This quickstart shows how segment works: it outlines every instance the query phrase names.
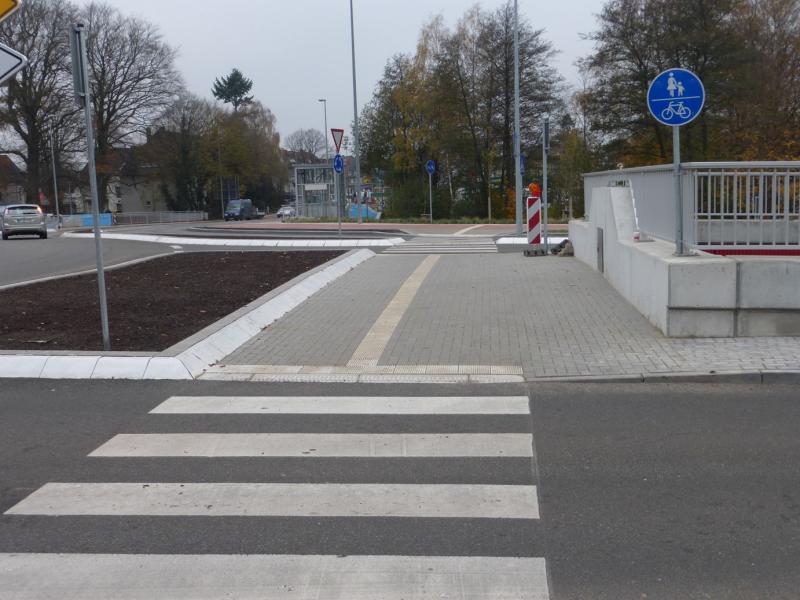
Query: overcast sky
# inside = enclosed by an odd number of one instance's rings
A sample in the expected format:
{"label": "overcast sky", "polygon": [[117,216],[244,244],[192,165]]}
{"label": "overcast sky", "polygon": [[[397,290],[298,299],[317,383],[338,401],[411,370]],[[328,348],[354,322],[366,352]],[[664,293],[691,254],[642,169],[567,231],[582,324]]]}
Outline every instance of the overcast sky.
{"label": "overcast sky", "polygon": [[[284,137],[298,128],[323,128],[323,107],[317,98],[328,98],[328,126],[349,129],[353,116],[349,13],[349,0],[105,0],[127,13],[139,15],[158,24],[167,40],[179,49],[178,66],[190,91],[210,99],[210,89],[215,77],[226,74],[235,66],[254,81],[253,94],[276,114],[279,131]],[[389,57],[400,52],[413,53],[421,26],[435,14],[443,14],[448,25],[453,25],[475,1],[468,0],[354,0],[356,59],[359,108],[367,103]],[[544,28],[546,36],[560,52],[556,64],[569,83],[577,82],[574,60],[591,52],[591,44],[579,37],[595,28],[595,15],[602,8],[603,0],[563,0],[551,2],[519,0],[520,13],[536,28]],[[487,10],[503,4],[502,0],[483,0],[480,4]]]}

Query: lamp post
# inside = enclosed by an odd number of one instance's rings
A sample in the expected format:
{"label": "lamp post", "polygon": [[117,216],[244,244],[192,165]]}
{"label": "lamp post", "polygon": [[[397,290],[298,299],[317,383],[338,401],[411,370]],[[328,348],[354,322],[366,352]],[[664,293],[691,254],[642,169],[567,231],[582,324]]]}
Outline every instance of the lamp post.
{"label": "lamp post", "polygon": [[355,190],[357,198],[358,224],[362,224],[361,203],[361,183],[360,160],[360,147],[358,110],[356,84],[355,48],[354,35],[353,0],[350,0],[351,41],[352,70],[353,88],[354,120],[354,145],[355,173],[356,179],[355,186]]}
{"label": "lamp post", "polygon": [[521,165],[520,96],[519,38],[518,9],[518,2],[515,0],[514,5],[514,148],[515,170],[515,212],[516,234],[521,236],[523,232],[522,221],[523,214],[522,203],[522,180]]}
{"label": "lamp post", "polygon": [[[322,98],[317,101],[323,103],[324,111],[324,131],[323,131],[325,142],[325,157],[326,163],[330,161],[330,157],[328,141],[327,108],[327,99]],[[329,200],[329,191],[326,191],[326,199],[325,214],[327,217],[327,203]],[[336,177],[334,172],[334,189],[336,186]],[[338,205],[337,207],[337,213],[338,211]],[[324,176],[324,181],[326,178]]]}
{"label": "lamp post", "polygon": [[327,99],[322,98],[317,101],[323,103],[324,109],[324,129],[323,131],[325,140],[326,156],[326,160],[330,159],[329,145],[328,140],[328,133],[327,116]]}

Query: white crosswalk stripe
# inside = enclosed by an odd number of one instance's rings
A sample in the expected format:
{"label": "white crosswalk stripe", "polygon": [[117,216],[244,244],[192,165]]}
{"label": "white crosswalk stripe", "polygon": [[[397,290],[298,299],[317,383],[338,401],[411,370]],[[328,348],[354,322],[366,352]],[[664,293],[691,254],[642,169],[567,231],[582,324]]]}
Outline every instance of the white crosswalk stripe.
{"label": "white crosswalk stripe", "polygon": [[441,237],[418,237],[404,243],[396,245],[386,249],[382,254],[464,254],[497,253],[497,247],[493,238],[484,236],[443,236]]}
{"label": "white crosswalk stripe", "polygon": [[[260,541],[266,548],[275,543],[279,552],[213,553],[217,539],[203,539],[204,552],[151,553],[146,549],[124,554],[78,548],[80,553],[0,553],[0,588],[18,600],[77,597],[93,600],[125,600],[145,597],[266,599],[290,597],[353,600],[382,599],[541,600],[549,599],[545,558],[526,555],[527,540],[509,558],[507,549],[495,557],[492,545],[486,555],[462,556],[464,545],[441,543],[439,552],[399,552],[389,536],[380,552],[341,552],[335,541],[337,530],[347,537],[358,536],[372,519],[408,538],[403,529],[420,526],[420,520],[469,536],[470,530],[499,528],[512,536],[540,519],[535,473],[528,398],[524,396],[411,397],[397,396],[174,396],[155,407],[147,419],[160,420],[159,432],[119,433],[92,451],[85,460],[103,472],[106,466],[141,461],[184,465],[181,480],[62,481],[46,483],[3,513],[11,518],[83,519],[82,527],[107,527],[111,519],[124,529],[131,518],[141,527],[147,519],[180,519],[177,531],[191,527],[195,537],[202,536],[202,527],[212,527],[223,538],[230,519],[248,519],[248,529],[269,523],[272,528],[289,519],[283,536],[301,535],[304,520],[320,528],[322,519],[332,519],[329,532],[309,553],[285,552],[279,538]],[[382,461],[381,483],[362,475],[355,482],[346,478],[358,461]],[[266,469],[276,461],[288,461],[262,478],[251,468],[243,481],[234,474],[240,461],[257,461]],[[500,470],[488,483],[482,470],[460,477],[473,461],[492,461],[481,467]],[[419,469],[428,461],[437,466],[421,479],[402,465],[408,461]],[[225,461],[231,475],[208,477],[216,461]],[[333,466],[346,471],[335,482],[324,475]],[[100,530],[89,539],[101,544],[104,533]],[[442,483],[435,474],[454,469]],[[425,526],[404,543],[409,544],[429,527]],[[228,430],[247,422],[248,431]],[[313,469],[322,474],[309,481]]]}
{"label": "white crosswalk stripe", "polygon": [[287,598],[354,600],[448,599],[453,600],[548,600],[544,559],[538,558],[492,557],[322,556],[272,555],[186,555],[0,554],[0,573],[4,597],[16,600],[59,600],[77,598],[84,600],[139,600],[157,598],[176,600],[216,600],[233,597],[237,600],[283,600]]}
{"label": "white crosswalk stripe", "polygon": [[207,457],[382,457],[532,457],[532,436],[528,434],[277,434],[207,434],[119,434],[89,455],[95,457],[182,457],[194,456]]}
{"label": "white crosswalk stripe", "polygon": [[524,396],[435,397],[303,396],[232,396],[228,397],[210,396],[173,396],[152,410],[151,414],[313,414],[410,415],[446,415],[473,414],[478,415],[529,414],[528,398]]}

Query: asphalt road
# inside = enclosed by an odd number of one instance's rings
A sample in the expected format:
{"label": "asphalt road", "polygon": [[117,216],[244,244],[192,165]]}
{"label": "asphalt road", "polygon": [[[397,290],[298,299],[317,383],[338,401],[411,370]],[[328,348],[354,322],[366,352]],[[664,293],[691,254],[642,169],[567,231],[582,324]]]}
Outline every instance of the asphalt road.
{"label": "asphalt road", "polygon": [[[0,553],[36,552],[166,554],[293,554],[542,557],[546,560],[551,599],[796,598],[800,583],[800,437],[797,433],[800,411],[796,386],[650,385],[539,385],[531,388],[531,415],[451,415],[147,414],[170,396],[300,395],[417,396],[460,395],[520,395],[530,390],[523,386],[434,386],[386,385],[16,381],[4,380],[0,390]],[[540,519],[329,517],[242,517],[54,516],[2,514],[47,482],[181,482],[383,483],[472,483],[538,486]],[[533,433],[534,458],[145,458],[98,458],[86,456],[119,433],[332,433]]]}
{"label": "asphalt road", "polygon": [[[94,240],[90,239],[71,239],[58,236],[52,236],[46,240],[30,237],[17,237],[0,242],[0,286],[47,277],[96,269]],[[107,267],[137,259],[174,252],[170,246],[151,243],[105,240],[103,245],[104,249],[104,260]]]}

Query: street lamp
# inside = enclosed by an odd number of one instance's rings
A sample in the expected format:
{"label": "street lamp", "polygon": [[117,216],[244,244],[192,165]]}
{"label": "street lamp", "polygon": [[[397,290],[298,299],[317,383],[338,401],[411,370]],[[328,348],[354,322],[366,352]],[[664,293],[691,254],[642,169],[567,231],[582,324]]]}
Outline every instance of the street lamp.
{"label": "street lamp", "polygon": [[356,177],[355,190],[357,197],[358,223],[362,224],[361,203],[361,183],[359,125],[356,83],[355,48],[354,37],[353,0],[350,0],[351,41],[352,68],[353,90],[354,116],[354,143],[355,173]]}
{"label": "street lamp", "polygon": [[520,100],[520,76],[519,41],[518,2],[515,0],[514,5],[514,148],[515,170],[515,213],[516,235],[523,235],[523,210],[521,161]]}
{"label": "street lamp", "polygon": [[328,142],[328,136],[327,113],[327,99],[322,98],[317,101],[323,103],[324,109],[324,128],[323,132],[325,140],[326,154],[326,160],[330,159],[329,147]]}

